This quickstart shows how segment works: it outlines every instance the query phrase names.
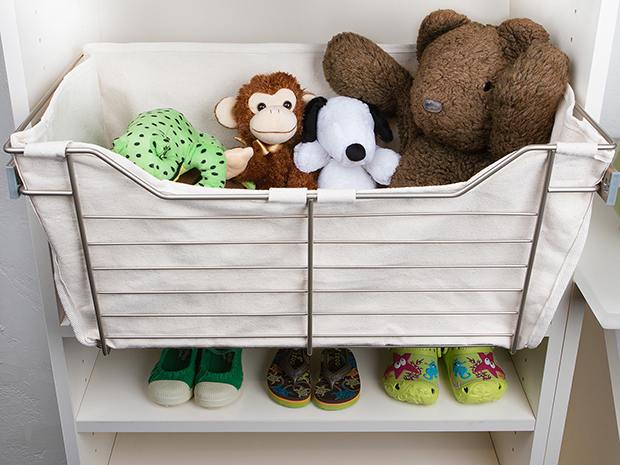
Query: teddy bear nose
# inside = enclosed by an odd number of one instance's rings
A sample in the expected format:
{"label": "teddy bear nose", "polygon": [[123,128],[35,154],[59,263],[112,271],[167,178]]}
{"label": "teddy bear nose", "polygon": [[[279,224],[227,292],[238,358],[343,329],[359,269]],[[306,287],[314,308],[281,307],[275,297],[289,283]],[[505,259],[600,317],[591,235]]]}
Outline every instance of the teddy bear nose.
{"label": "teddy bear nose", "polygon": [[441,103],[433,100],[428,99],[423,101],[423,107],[427,112],[432,113],[438,113],[442,111],[442,107],[443,107]]}
{"label": "teddy bear nose", "polygon": [[357,143],[349,145],[346,149],[345,152],[348,158],[352,161],[359,161],[365,158],[366,155],[364,147],[360,144]]}

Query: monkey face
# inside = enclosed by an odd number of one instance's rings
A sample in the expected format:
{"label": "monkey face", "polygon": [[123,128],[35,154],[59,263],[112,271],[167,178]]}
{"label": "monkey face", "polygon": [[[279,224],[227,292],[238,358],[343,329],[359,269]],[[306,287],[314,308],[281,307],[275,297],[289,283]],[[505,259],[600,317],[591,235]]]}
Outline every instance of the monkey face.
{"label": "monkey face", "polygon": [[248,106],[254,116],[251,119],[249,124],[251,133],[259,140],[264,143],[270,145],[284,143],[291,139],[297,131],[298,123],[297,117],[293,111],[297,104],[297,100],[296,96],[292,90],[286,88],[282,88],[273,95],[259,92],[252,94],[248,101]]}
{"label": "monkey face", "polygon": [[225,97],[215,106],[215,115],[219,123],[228,128],[237,128],[239,136],[245,145],[251,146],[256,138],[267,146],[292,142],[301,136],[301,124],[303,117],[305,104],[316,96],[303,90],[294,76],[283,72],[277,72],[266,75],[264,74],[256,75],[248,83],[241,86],[236,97]]}

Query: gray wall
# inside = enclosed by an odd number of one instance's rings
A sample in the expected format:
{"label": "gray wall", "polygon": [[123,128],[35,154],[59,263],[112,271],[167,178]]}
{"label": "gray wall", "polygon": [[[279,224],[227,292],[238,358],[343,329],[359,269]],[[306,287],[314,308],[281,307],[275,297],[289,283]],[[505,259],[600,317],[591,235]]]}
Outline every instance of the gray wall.
{"label": "gray wall", "polygon": [[[41,299],[39,291],[25,199],[9,200],[7,180],[3,169],[10,157],[2,151],[0,157],[2,168],[0,175],[0,403],[0,463],[10,465],[58,465],[66,463],[50,363]],[[0,41],[0,139],[2,146],[14,129],[5,65]]]}

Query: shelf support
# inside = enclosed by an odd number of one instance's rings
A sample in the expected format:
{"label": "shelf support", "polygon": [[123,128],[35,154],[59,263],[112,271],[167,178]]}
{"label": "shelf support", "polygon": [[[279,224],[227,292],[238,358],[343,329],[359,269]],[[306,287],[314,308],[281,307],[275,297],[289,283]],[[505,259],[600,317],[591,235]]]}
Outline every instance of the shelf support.
{"label": "shelf support", "polygon": [[314,199],[308,199],[308,241],[307,274],[308,272],[307,283],[307,352],[308,356],[312,356],[313,346],[313,278],[314,256],[313,252],[314,240],[314,236],[313,232],[314,228]]}

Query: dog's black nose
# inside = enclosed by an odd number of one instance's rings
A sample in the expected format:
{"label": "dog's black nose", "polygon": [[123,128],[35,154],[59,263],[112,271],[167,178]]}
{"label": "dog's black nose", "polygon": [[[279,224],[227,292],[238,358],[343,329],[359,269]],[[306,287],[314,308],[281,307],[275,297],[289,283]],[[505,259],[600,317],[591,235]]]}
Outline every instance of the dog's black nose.
{"label": "dog's black nose", "polygon": [[345,152],[348,158],[352,161],[359,161],[364,159],[366,155],[364,147],[360,144],[356,143],[348,146]]}

